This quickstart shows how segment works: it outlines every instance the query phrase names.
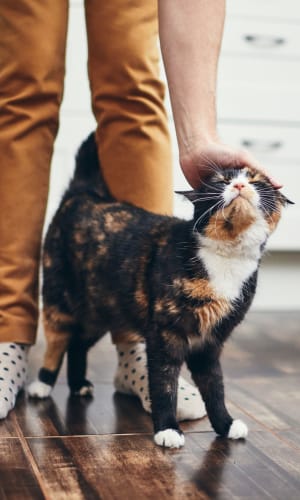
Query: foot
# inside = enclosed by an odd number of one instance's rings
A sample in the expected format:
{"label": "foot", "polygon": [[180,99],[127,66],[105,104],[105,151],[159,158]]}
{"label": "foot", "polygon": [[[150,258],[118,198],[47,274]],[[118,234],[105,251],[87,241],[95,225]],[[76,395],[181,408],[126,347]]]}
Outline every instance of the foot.
{"label": "foot", "polygon": [[247,437],[248,433],[248,428],[246,424],[242,421],[238,419],[234,420],[233,420],[228,433],[228,438],[233,439],[243,439]]}
{"label": "foot", "polygon": [[174,429],[168,429],[161,431],[157,432],[154,436],[154,440],[156,444],[161,446],[164,447],[175,448],[179,448],[183,446],[185,441],[184,436],[185,435],[181,434]]}
{"label": "foot", "polygon": [[33,398],[44,399],[50,396],[53,387],[37,379],[30,383],[30,384],[27,388],[28,395]]}
{"label": "foot", "polygon": [[71,393],[73,396],[88,397],[92,397],[94,392],[94,387],[92,383],[89,380],[85,379],[79,387],[75,389],[71,389]]}
{"label": "foot", "polygon": [[16,400],[18,394],[25,384],[27,376],[28,356],[29,346],[10,342],[1,342],[0,345],[0,419],[6,418],[8,412],[14,408]]}
{"label": "foot", "polygon": [[[126,394],[138,396],[144,409],[151,414],[151,404],[149,396],[147,366],[147,357],[144,343],[138,343],[136,344],[118,344],[117,349],[119,361],[118,369],[114,380],[114,384],[118,392]],[[188,383],[183,377],[179,377],[178,386],[177,415],[177,420],[191,420],[201,418],[206,415],[206,410],[202,399],[196,387]]]}

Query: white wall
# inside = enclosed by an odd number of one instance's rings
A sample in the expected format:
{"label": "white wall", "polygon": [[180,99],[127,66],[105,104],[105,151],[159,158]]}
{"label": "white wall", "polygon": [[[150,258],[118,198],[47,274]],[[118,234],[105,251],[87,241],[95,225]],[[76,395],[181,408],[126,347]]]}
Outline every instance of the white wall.
{"label": "white wall", "polygon": [[[72,0],[70,11],[70,21],[67,50],[67,65],[64,100],[61,111],[60,128],[56,143],[52,166],[50,194],[47,213],[47,221],[49,221],[68,182],[74,166],[74,154],[81,141],[96,127],[90,108],[90,97],[86,66],[87,56],[83,4],[81,0]],[[264,259],[260,280],[260,284],[254,307],[260,309],[289,309],[300,308],[300,295],[299,291],[300,275],[300,227],[299,211],[295,211],[285,224],[283,220],[277,234],[274,238],[273,248],[280,250],[294,249],[294,253],[288,252],[277,254],[271,254]],[[263,128],[263,120],[239,121],[238,116],[230,122],[230,109],[234,117],[234,103],[227,100],[232,98],[232,91],[230,80],[226,75],[232,76],[231,66],[234,60],[235,71],[245,76],[238,84],[242,88],[249,75],[249,65],[243,54],[240,58],[240,68],[237,64],[238,55],[226,55],[231,42],[225,39],[224,54],[221,58],[219,84],[221,99],[219,108],[221,133],[232,143],[238,144],[240,131],[253,137],[254,131],[264,140],[269,141],[268,130],[278,135],[282,128],[280,123],[268,123],[269,129]],[[299,184],[294,181],[294,173],[298,164],[298,157],[288,143],[285,152],[280,152],[279,163],[269,162],[273,165],[280,165],[280,161],[284,161],[289,152],[293,155],[292,168],[285,175],[293,197],[298,199],[300,208]],[[175,189],[184,189],[188,186],[178,164],[174,127],[170,116],[170,125],[173,139],[174,155],[174,173]],[[191,206],[176,197],[175,208],[176,215],[187,217],[191,214]],[[298,143],[298,128],[292,127],[293,140],[287,129],[286,133],[294,148]],[[261,71],[264,63],[255,58],[251,61],[257,71]],[[256,103],[255,83],[247,91]],[[255,2],[244,0],[238,5],[245,5],[253,7]],[[259,5],[270,6],[270,0],[261,0]],[[231,0],[229,4],[236,10],[236,4]],[[249,114],[251,110],[251,103],[247,102]],[[269,77],[270,90],[272,90],[272,81]],[[243,15],[238,8],[237,16]],[[299,67],[294,76],[299,76]],[[300,180],[299,169],[296,178]],[[277,0],[276,5],[284,2]],[[225,81],[222,93],[222,81]],[[265,151],[261,151],[263,160]],[[276,73],[274,65],[270,65]],[[272,111],[272,101],[269,105]],[[264,150],[264,143],[260,145]],[[243,100],[243,94],[239,99]]]}

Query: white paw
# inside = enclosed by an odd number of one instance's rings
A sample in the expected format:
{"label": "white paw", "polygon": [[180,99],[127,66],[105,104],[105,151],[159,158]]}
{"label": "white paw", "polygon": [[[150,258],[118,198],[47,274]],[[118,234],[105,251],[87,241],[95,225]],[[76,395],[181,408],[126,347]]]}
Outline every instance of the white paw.
{"label": "white paw", "polygon": [[235,439],[237,439],[246,438],[248,434],[248,428],[246,424],[242,421],[238,419],[232,421],[232,423],[228,433],[228,438]]}
{"label": "white paw", "polygon": [[93,385],[92,385],[81,386],[80,390],[75,392],[74,395],[81,396],[92,396],[94,391],[94,389]]}
{"label": "white paw", "polygon": [[179,448],[184,445],[185,440],[183,434],[179,434],[176,430],[172,429],[165,429],[167,430],[157,432],[154,436],[154,440],[156,444],[164,447],[175,448]]}
{"label": "white paw", "polygon": [[52,390],[52,386],[51,386],[40,381],[36,380],[30,384],[27,389],[27,391],[30,397],[34,397],[42,399],[47,398],[50,394]]}

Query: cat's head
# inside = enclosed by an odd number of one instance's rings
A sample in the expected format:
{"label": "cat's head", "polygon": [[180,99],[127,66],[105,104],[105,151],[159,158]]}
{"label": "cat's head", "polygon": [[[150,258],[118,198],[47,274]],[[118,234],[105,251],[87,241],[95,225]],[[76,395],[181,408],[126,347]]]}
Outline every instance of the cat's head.
{"label": "cat's head", "polygon": [[237,169],[215,169],[212,174],[204,180],[198,190],[180,192],[194,204],[194,230],[203,235],[216,240],[235,240],[252,225],[265,226],[266,238],[273,232],[277,225],[284,206],[292,202],[285,197],[279,190],[274,188],[267,176],[261,172],[248,167]]}

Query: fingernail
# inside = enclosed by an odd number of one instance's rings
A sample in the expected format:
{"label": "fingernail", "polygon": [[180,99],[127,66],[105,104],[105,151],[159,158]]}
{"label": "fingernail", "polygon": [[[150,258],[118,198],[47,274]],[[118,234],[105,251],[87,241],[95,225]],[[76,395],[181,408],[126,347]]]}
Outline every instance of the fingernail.
{"label": "fingernail", "polygon": [[271,177],[269,177],[269,179],[275,189],[281,189],[283,186],[284,185],[280,183],[273,178]]}

